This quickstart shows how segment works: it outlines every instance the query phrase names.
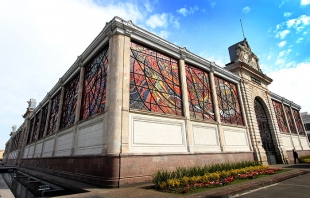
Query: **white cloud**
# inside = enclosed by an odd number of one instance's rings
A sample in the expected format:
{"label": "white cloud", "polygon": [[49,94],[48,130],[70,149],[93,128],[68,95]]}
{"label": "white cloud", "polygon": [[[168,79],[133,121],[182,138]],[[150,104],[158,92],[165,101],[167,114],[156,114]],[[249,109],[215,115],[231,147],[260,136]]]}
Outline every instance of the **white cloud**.
{"label": "white cloud", "polygon": [[188,10],[186,8],[182,8],[178,10],[176,11],[184,16],[187,16],[188,14]]}
{"label": "white cloud", "polygon": [[146,21],[146,25],[154,29],[155,28],[159,27],[162,28],[166,28],[168,24],[168,14],[164,13],[162,14],[155,14],[149,17],[150,18]]}
{"label": "white cloud", "polygon": [[153,7],[150,3],[151,2],[147,1],[146,2],[144,5],[146,9],[147,12],[152,12],[154,8]]}
{"label": "white cloud", "polygon": [[289,17],[293,14],[289,12],[285,12],[284,15],[284,17]]}
{"label": "white cloud", "polygon": [[248,6],[247,6],[243,8],[242,11],[242,12],[246,14],[250,12],[251,8]]}
{"label": "white cloud", "polygon": [[219,66],[224,67],[225,65],[226,64],[230,62],[230,60],[228,56],[223,56],[211,54],[208,52],[204,51],[198,54],[198,55],[212,62],[214,62]]}
{"label": "white cloud", "polygon": [[276,33],[275,38],[277,38],[284,39],[286,36],[287,35],[290,33],[290,30],[285,30],[277,32],[277,35]]}
{"label": "white cloud", "polygon": [[214,8],[216,4],[216,2],[210,2],[211,9],[212,8]]}
{"label": "white cloud", "polygon": [[166,39],[169,37],[170,33],[167,31],[164,30],[160,31],[158,35],[163,38]]}
{"label": "white cloud", "polygon": [[188,15],[194,14],[195,12],[199,10],[199,7],[195,5],[194,7],[190,7],[189,9],[183,8],[182,8],[178,10],[177,11],[177,12],[185,17]]}
{"label": "white cloud", "polygon": [[285,55],[285,51],[281,51],[279,54],[279,57],[281,57]]}
{"label": "white cloud", "polygon": [[266,74],[274,80],[270,86],[269,84],[269,89],[273,92],[290,100],[302,106],[302,111],[310,111],[310,92],[305,91],[305,85],[309,85],[309,78],[308,78],[310,71],[310,62],[305,62],[297,64],[290,62],[289,65],[294,65],[294,68],[282,69],[278,71]]}
{"label": "white cloud", "polygon": [[301,16],[295,19],[291,19],[286,22],[287,28],[293,28],[297,30],[297,32],[299,32],[303,29],[310,24],[310,16],[305,15],[301,15]]}
{"label": "white cloud", "polygon": [[285,41],[283,41],[279,43],[278,46],[280,47],[284,47],[285,46],[287,42]]}
{"label": "white cloud", "polygon": [[304,39],[305,38],[297,38],[299,39],[295,42],[297,43],[301,43]]}
{"label": "white cloud", "polygon": [[143,24],[145,20],[144,5],[134,4],[130,3],[113,3],[102,6],[95,3],[89,0],[73,1],[69,0],[21,0],[17,1],[1,1],[0,12],[0,52],[0,70],[6,72],[0,72],[0,104],[2,104],[0,114],[0,149],[4,149],[4,144],[9,138],[9,134],[13,125],[20,126],[23,122],[22,114],[26,113],[27,102],[30,98],[36,98],[38,104],[46,95],[75,61],[77,57],[81,54],[100,32],[104,27],[107,22],[111,20],[114,16],[118,16],[126,20],[131,20],[137,24]]}
{"label": "white cloud", "polygon": [[179,26],[178,18],[175,17],[171,14],[164,13],[162,14],[155,14],[150,16],[148,20],[146,20],[145,24],[153,29],[158,28],[167,28],[170,23],[177,28],[179,28],[180,24]]}
{"label": "white cloud", "polygon": [[305,6],[310,4],[310,0],[301,0],[300,2],[301,6]]}

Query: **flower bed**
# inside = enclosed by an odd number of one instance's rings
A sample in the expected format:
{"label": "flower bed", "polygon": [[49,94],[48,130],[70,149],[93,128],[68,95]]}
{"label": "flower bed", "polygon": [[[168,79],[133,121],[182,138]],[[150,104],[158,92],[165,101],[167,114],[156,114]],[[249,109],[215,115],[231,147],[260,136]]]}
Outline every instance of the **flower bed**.
{"label": "flower bed", "polygon": [[158,183],[158,172],[153,178],[153,182],[158,190],[165,192],[184,193],[195,190],[203,188],[207,188],[218,187],[222,186],[227,185],[236,180],[251,179],[258,177],[260,175],[267,175],[274,174],[282,169],[272,169],[267,166],[263,165],[259,165],[257,166],[253,166],[236,169],[217,171],[210,173],[206,173],[201,176],[200,175],[196,176],[189,176],[191,177],[185,176],[176,176],[174,173],[169,175],[173,177],[160,178],[163,180]]}

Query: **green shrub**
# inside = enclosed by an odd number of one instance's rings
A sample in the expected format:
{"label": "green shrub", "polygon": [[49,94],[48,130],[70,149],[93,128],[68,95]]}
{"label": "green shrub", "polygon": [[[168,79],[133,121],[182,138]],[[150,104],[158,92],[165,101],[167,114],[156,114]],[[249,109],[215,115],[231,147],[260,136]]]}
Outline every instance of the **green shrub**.
{"label": "green shrub", "polygon": [[[179,186],[179,182],[184,183],[186,182],[184,180],[188,179],[190,183],[200,182],[210,180],[217,180],[216,178],[220,179],[220,176],[219,172],[223,172],[224,170],[224,176],[221,173],[221,177],[229,176],[233,173],[229,170],[241,169],[247,167],[261,166],[261,163],[256,161],[241,161],[243,162],[234,163],[230,163],[214,164],[207,166],[197,167],[199,166],[186,168],[182,167],[177,167],[176,170],[168,172],[167,170],[162,170],[157,172],[153,174],[153,178],[152,181],[155,185],[158,190],[163,182],[167,183],[168,181],[169,180]],[[210,176],[205,176],[207,174]],[[210,174],[210,173],[214,173],[215,174]]]}

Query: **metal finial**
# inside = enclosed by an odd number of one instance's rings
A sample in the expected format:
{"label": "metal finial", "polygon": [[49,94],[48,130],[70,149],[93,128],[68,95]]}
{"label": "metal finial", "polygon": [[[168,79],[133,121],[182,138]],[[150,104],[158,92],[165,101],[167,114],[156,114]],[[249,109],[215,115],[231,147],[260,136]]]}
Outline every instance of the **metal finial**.
{"label": "metal finial", "polygon": [[245,37],[242,23],[241,18],[240,21],[241,26],[244,39],[245,39]]}

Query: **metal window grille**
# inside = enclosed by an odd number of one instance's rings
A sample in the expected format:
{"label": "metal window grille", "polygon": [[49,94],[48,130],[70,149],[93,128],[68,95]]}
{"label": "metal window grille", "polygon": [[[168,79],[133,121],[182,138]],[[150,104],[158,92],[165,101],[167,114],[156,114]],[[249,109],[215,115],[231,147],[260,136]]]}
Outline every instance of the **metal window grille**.
{"label": "metal window grille", "polygon": [[200,69],[187,65],[185,66],[186,72],[186,79],[188,91],[188,93],[189,109],[191,118],[197,118],[206,120],[210,120],[214,121],[215,119],[214,114],[212,97],[210,85],[209,80],[209,76],[207,72],[203,71]]}
{"label": "metal window grille", "polygon": [[291,115],[290,108],[288,106],[284,105],[284,107],[287,118],[291,133],[297,134],[297,132],[295,128],[295,126],[293,120],[292,113]]}
{"label": "metal window grille", "polygon": [[302,123],[300,116],[299,111],[298,111],[294,109],[292,109],[294,118],[295,120],[295,122],[297,126],[298,131],[300,135],[305,135],[305,133]]}
{"label": "metal window grille", "polygon": [[272,100],[273,108],[274,106],[274,111],[276,115],[278,125],[279,129],[281,132],[285,132],[288,133],[288,129],[285,119],[285,115],[283,110],[282,105],[281,103],[274,100]]}
{"label": "metal window grille", "polygon": [[37,141],[36,140],[36,136],[38,132],[39,128],[40,114],[40,112],[38,112],[35,116],[35,121],[33,133],[31,142]]}
{"label": "metal window grille", "polygon": [[244,125],[243,119],[241,113],[241,109],[239,101],[238,93],[236,85],[225,80],[220,78],[221,77],[214,76],[215,85],[216,87],[216,91],[218,102],[219,109],[220,113],[220,118],[222,122],[227,123],[239,125]]}
{"label": "metal window grille", "polygon": [[51,110],[50,114],[48,130],[47,131],[47,135],[54,133],[56,129],[56,125],[58,118],[59,109],[60,99],[60,91],[52,100]]}
{"label": "metal window grille", "polygon": [[61,121],[60,125],[60,129],[64,128],[70,125],[74,124],[75,120],[75,113],[77,102],[78,92],[79,86],[78,88],[79,82],[79,75],[76,75],[65,87],[65,91],[63,104],[62,111]]}
{"label": "metal window grille", "polygon": [[104,112],[105,108],[106,98],[106,94],[107,72],[109,67],[108,62],[108,46],[106,46],[85,68],[83,92],[81,110],[81,114],[80,118],[85,119],[91,116],[99,113]]}
{"label": "metal window grille", "polygon": [[33,124],[34,119],[32,118],[30,121],[29,129],[28,134],[27,140],[27,144],[31,143],[30,142],[31,135]]}
{"label": "metal window grille", "polygon": [[160,113],[165,114],[169,114],[181,116],[182,114],[182,107],[181,92],[179,76],[179,69],[177,60],[140,45],[132,42],[131,44],[130,77],[130,108]]}
{"label": "metal window grille", "polygon": [[42,114],[40,126],[39,132],[38,139],[39,140],[43,137],[44,133],[45,126],[46,124],[48,109],[48,105],[46,105],[46,106],[42,108]]}

